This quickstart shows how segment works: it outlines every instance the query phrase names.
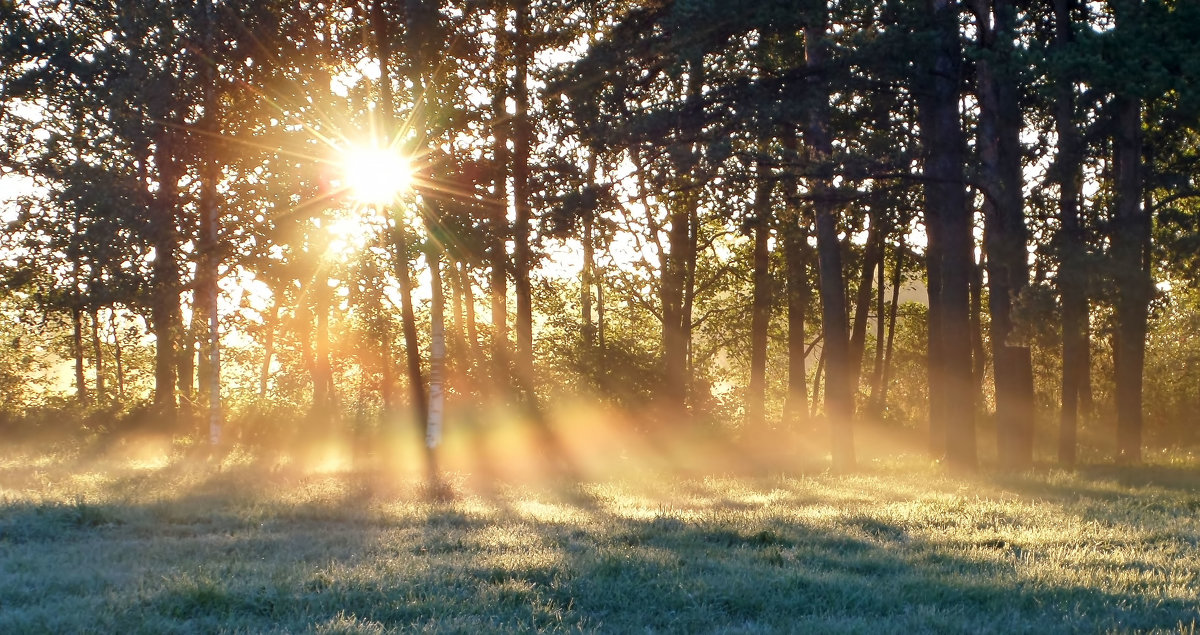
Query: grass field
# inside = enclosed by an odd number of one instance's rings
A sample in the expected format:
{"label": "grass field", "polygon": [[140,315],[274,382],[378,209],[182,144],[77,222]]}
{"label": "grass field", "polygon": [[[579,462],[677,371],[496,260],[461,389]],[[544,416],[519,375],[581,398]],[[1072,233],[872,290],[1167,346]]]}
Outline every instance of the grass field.
{"label": "grass field", "polygon": [[1191,464],[1037,472],[1019,476],[954,478],[918,459],[875,462],[856,475],[672,476],[647,470],[612,479],[550,486],[497,486],[480,495],[460,481],[450,502],[428,502],[421,489],[375,471],[309,470],[235,454],[218,463],[192,464],[167,456],[88,458],[77,451],[10,455],[0,460],[0,632],[385,632],[389,631],[814,632],[908,632],[1193,631],[1200,620],[1200,475]]}

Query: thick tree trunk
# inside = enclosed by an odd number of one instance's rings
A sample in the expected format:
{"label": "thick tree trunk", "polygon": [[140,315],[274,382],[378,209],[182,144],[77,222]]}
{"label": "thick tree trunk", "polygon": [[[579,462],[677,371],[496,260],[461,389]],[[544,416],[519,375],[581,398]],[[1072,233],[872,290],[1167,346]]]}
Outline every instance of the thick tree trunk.
{"label": "thick tree trunk", "polygon": [[[1059,462],[1066,467],[1074,467],[1077,457],[1077,438],[1080,404],[1089,374],[1087,274],[1083,261],[1084,245],[1079,213],[1083,182],[1082,165],[1082,146],[1079,130],[1075,123],[1075,96],[1073,83],[1069,77],[1059,77],[1055,82],[1054,118],[1058,142],[1057,171],[1053,176],[1059,187],[1059,205],[1061,254],[1057,282],[1062,309],[1062,378],[1058,450]],[[1071,14],[1076,0],[1054,0],[1055,30],[1053,53],[1057,55],[1067,54],[1074,41],[1073,21]]]}
{"label": "thick tree trunk", "polygon": [[1013,58],[1015,10],[1010,0],[972,0],[979,42],[984,52],[976,66],[980,110],[977,141],[981,162],[980,171],[984,196],[983,206],[989,292],[989,308],[996,406],[995,422],[1000,465],[1012,469],[1025,469],[1033,464],[1033,421],[1034,415],[1032,361],[1029,347],[1013,341],[1012,304],[1029,282],[1027,236],[1023,208],[1020,135],[1022,123]]}
{"label": "thick tree trunk", "polygon": [[929,6],[928,24],[933,28],[929,66],[921,69],[922,85],[918,91],[920,125],[925,154],[925,209],[931,260],[930,277],[938,276],[937,290],[930,283],[931,375],[931,433],[944,433],[945,458],[953,468],[971,470],[977,466],[973,391],[971,383],[971,339],[969,321],[969,287],[972,262],[972,215],[967,205],[964,183],[965,151],[959,107],[962,61],[961,45],[957,19],[957,3],[947,0],[934,0]]}
{"label": "thick tree trunk", "polygon": [[155,252],[153,268],[151,323],[156,342],[155,363],[155,384],[153,408],[164,430],[176,431],[176,349],[180,334],[180,289],[178,257],[178,234],[176,222],[178,187],[181,171],[174,156],[174,135],[168,130],[164,130],[157,139],[154,152],[158,175],[158,188],[154,195],[151,230]]}
{"label": "thick tree trunk", "polygon": [[[698,217],[699,194],[694,174],[680,174],[681,192],[666,203],[669,209],[667,234],[668,248],[662,266],[660,293],[663,320],[662,327],[664,387],[665,406],[680,413],[685,407],[688,389],[691,335],[691,316],[697,236],[695,224]],[[690,59],[687,90],[687,102],[692,105],[700,99],[704,73],[702,60]],[[681,171],[695,166],[680,166]]]}
{"label": "thick tree trunk", "polygon": [[823,75],[829,72],[826,33],[828,16],[823,6],[816,10],[809,25],[805,27],[805,45],[806,65],[811,71],[809,87],[813,94],[806,139],[818,175],[810,186],[816,217],[819,280],[824,336],[823,354],[825,361],[825,413],[831,428],[831,446],[834,469],[841,471],[852,469],[855,463],[852,427],[854,414],[853,369],[850,357],[845,288],[843,281],[841,246],[838,236],[838,218],[831,194],[831,168],[823,164],[829,161],[832,145],[829,130],[828,78]]}
{"label": "thick tree trunk", "polygon": [[758,167],[758,181],[753,206],[753,278],[750,374],[746,406],[746,428],[752,431],[761,430],[765,425],[766,373],[769,322],[772,302],[769,249],[771,226],[770,200],[773,183],[764,161],[760,161]]}
{"label": "thick tree trunk", "polygon": [[670,213],[668,235],[669,252],[663,266],[661,277],[661,291],[664,389],[664,395],[669,408],[680,410],[684,407],[686,392],[686,361],[688,344],[683,326],[683,297],[686,272],[683,261],[687,243],[689,219],[688,211],[679,201],[669,204],[675,206]]}
{"label": "thick tree trunk", "polygon": [[220,166],[210,146],[218,137],[220,127],[219,100],[215,79],[215,19],[212,0],[201,0],[200,7],[203,24],[203,48],[206,57],[200,63],[203,92],[203,115],[199,127],[204,134],[201,147],[209,151],[201,159],[200,175],[198,256],[195,292],[196,306],[201,309],[203,335],[201,339],[200,356],[206,361],[203,365],[205,391],[199,397],[207,402],[207,435],[210,445],[217,445],[221,439],[222,409],[220,394],[220,352],[218,304],[219,290],[219,227],[217,183],[220,177]]}
{"label": "thick tree trunk", "polygon": [[1141,105],[1139,100],[1125,95],[1116,97],[1116,128],[1113,141],[1114,185],[1115,206],[1110,241],[1117,287],[1116,312],[1117,329],[1114,356],[1117,425],[1117,456],[1121,462],[1136,463],[1141,461],[1142,408],[1142,378],[1144,363],[1148,313],[1152,284],[1145,255],[1150,241],[1150,220],[1148,212],[1142,208],[1142,158]]}

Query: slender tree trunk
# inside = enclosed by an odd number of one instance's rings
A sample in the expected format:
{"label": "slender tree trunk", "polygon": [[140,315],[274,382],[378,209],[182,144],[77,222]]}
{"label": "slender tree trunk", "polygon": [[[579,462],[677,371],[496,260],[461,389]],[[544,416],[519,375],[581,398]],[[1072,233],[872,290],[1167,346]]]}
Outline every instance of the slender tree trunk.
{"label": "slender tree trunk", "polygon": [[855,300],[855,307],[851,330],[849,349],[850,361],[850,382],[852,393],[857,393],[860,385],[865,348],[867,327],[872,295],[872,285],[874,274],[882,257],[882,249],[883,233],[879,225],[882,215],[879,211],[873,209],[870,213],[870,225],[864,252],[863,263]]}
{"label": "slender tree trunk", "polygon": [[810,24],[805,27],[805,47],[806,65],[811,71],[809,87],[813,94],[806,139],[818,175],[811,185],[812,198],[816,213],[816,229],[824,337],[823,354],[825,361],[825,413],[830,425],[833,465],[839,471],[852,469],[855,463],[852,430],[854,411],[853,373],[847,319],[845,287],[843,281],[841,246],[838,236],[837,213],[831,198],[831,167],[827,165],[832,151],[829,127],[828,79],[825,75],[829,72],[826,33],[828,17],[825,6],[816,9]]}
{"label": "slender tree trunk", "polygon": [[868,399],[867,411],[872,419],[878,419],[881,411],[879,400],[883,375],[884,346],[886,319],[885,287],[886,283],[886,244],[881,244],[879,261],[876,270],[876,285],[878,290],[875,296],[875,311],[876,315],[874,356],[870,381],[871,389]]}
{"label": "slender tree trunk", "polygon": [[274,353],[276,330],[279,319],[282,301],[277,295],[273,301],[271,310],[264,325],[266,331],[263,349],[263,361],[260,369],[258,395],[260,399],[265,399],[271,373],[271,365]]}
{"label": "slender tree trunk", "polygon": [[[186,325],[182,325],[178,349],[177,366],[177,386],[179,402],[179,417],[190,431],[196,423],[195,409],[198,383],[201,391],[207,390],[207,361],[202,354],[198,360],[196,354],[197,334],[201,329],[202,313],[193,299],[191,317]],[[199,370],[199,382],[197,382],[197,370]],[[199,439],[199,430],[195,430]]]}
{"label": "slender tree trunk", "polygon": [[906,248],[902,234],[900,241],[896,246],[892,285],[892,293],[888,319],[888,331],[881,383],[880,396],[878,403],[878,407],[881,414],[886,411],[888,399],[887,397],[890,385],[894,347],[894,343],[900,287],[903,280],[904,257]]}
{"label": "slender tree trunk", "polygon": [[445,303],[442,280],[440,256],[436,251],[436,247],[432,247],[427,255],[431,276],[432,297],[431,302],[431,354],[429,408],[425,431],[425,441],[428,452],[433,453],[441,442],[443,426],[445,393],[444,384],[446,351],[445,347],[444,320],[444,307]]}
{"label": "slender tree trunk", "polygon": [[594,252],[594,225],[596,208],[597,186],[595,181],[596,163],[595,150],[588,149],[585,192],[591,192],[591,198],[586,202],[582,217],[582,234],[581,238],[583,255],[580,290],[581,308],[581,330],[584,351],[591,357],[594,348],[595,328],[593,321]]}
{"label": "slender tree trunk", "polygon": [[771,220],[770,202],[773,180],[765,161],[758,161],[757,183],[753,206],[753,280],[750,375],[746,407],[746,426],[748,430],[757,431],[765,427],[766,374],[769,320],[772,303],[769,242],[771,231]]}
{"label": "slender tree trunk", "polygon": [[[412,297],[412,282],[409,270],[409,250],[407,230],[399,210],[392,207],[389,229],[393,254],[392,262],[400,293],[401,305],[401,324],[405,347],[407,377],[410,391],[411,407],[424,436],[429,413],[429,405],[426,395]],[[395,108],[390,67],[390,48],[391,26],[383,6],[383,0],[374,0],[371,7],[371,22],[375,37],[373,43],[380,68],[380,98],[383,104],[382,113],[386,135],[390,138],[395,127],[394,116]],[[433,475],[436,471],[431,461],[427,466]],[[414,72],[414,80],[419,80],[419,73]],[[417,93],[421,92],[419,86],[413,86]]]}
{"label": "slender tree trunk", "polygon": [[329,286],[329,278],[323,264],[318,269],[313,285],[313,291],[315,303],[315,359],[313,379],[314,383],[314,410],[322,417],[333,416],[336,399],[330,355],[329,324],[331,308],[332,292]]}
{"label": "slender tree trunk", "polygon": [[93,352],[94,366],[95,398],[98,403],[103,403],[105,400],[105,385],[103,353],[100,332],[99,319],[98,315],[99,311],[97,308],[92,308],[89,314],[91,331],[91,340]]}
{"label": "slender tree trunk", "polygon": [[[972,261],[972,215],[967,205],[964,183],[965,151],[959,108],[962,60],[956,1],[934,0],[929,5],[928,22],[933,29],[931,64],[920,71],[924,86],[918,92],[920,125],[925,154],[925,210],[928,233],[932,265],[928,275],[939,279],[936,291],[930,284],[931,328],[931,433],[944,433],[945,458],[953,468],[971,470],[977,466],[973,392],[971,384],[971,340],[969,322],[969,279]],[[935,337],[938,341],[935,350],[932,341]]]}
{"label": "slender tree trunk", "polygon": [[[786,284],[788,327],[788,387],[784,407],[784,420],[786,425],[795,426],[807,420],[809,413],[807,387],[805,318],[811,294],[807,271],[809,262],[808,229],[808,220],[801,209],[796,175],[792,172],[787,183],[787,215],[781,231],[786,271]],[[785,149],[793,153],[796,149],[795,137],[789,135],[784,139]]]}
{"label": "slender tree trunk", "polygon": [[464,295],[467,349],[472,369],[480,357],[480,350],[476,312],[476,305],[473,284],[468,266],[465,261],[460,264],[459,274]]}
{"label": "slender tree trunk", "polygon": [[510,53],[508,30],[508,0],[499,0],[496,4],[496,40],[494,58],[496,78],[492,104],[493,165],[493,215],[491,219],[491,243],[489,247],[491,282],[491,300],[493,384],[504,393],[511,386],[507,325],[507,278],[508,260],[506,237],[510,234],[508,219],[508,178],[511,159],[508,147],[509,118],[506,103],[508,96],[507,68],[503,61]]}
{"label": "slender tree trunk", "polygon": [[74,377],[76,389],[76,401],[83,406],[88,403],[88,394],[85,377],[85,365],[83,343],[82,309],[74,306],[71,311],[73,328],[72,351],[74,358]]}
{"label": "slender tree trunk", "polygon": [[[84,300],[81,290],[82,246],[78,243],[83,232],[81,203],[72,201],[71,205],[73,217],[68,248],[68,256],[71,266],[71,290],[68,296],[71,303],[71,315],[73,328],[72,351],[75,363],[76,402],[82,406],[87,405],[89,401],[84,370],[83,328],[82,321],[83,311],[82,307]],[[84,146],[83,131],[83,114],[80,107],[76,106],[71,109],[74,122],[72,140],[74,151],[74,161],[77,167],[83,165],[82,151]]]}
{"label": "slender tree trunk", "polygon": [[972,369],[971,374],[975,403],[982,403],[983,384],[986,373],[986,364],[982,320],[983,272],[988,258],[985,252],[980,254],[980,262],[972,262],[969,295],[970,308],[969,321],[971,336]]}
{"label": "slender tree trunk", "polygon": [[826,350],[822,347],[814,374],[813,386],[809,413],[809,417],[815,419],[820,411],[822,404],[820,397],[821,394],[822,382],[825,376]]}
{"label": "slender tree trunk", "polygon": [[125,385],[123,359],[123,353],[117,321],[116,312],[110,309],[110,326],[113,338],[114,347],[114,358],[117,386],[117,390],[118,402],[123,401],[125,393]]}
{"label": "slender tree trunk", "polygon": [[529,185],[530,171],[529,161],[532,142],[532,127],[529,115],[529,64],[532,53],[530,39],[530,0],[515,0],[514,80],[513,161],[512,167],[515,220],[513,229],[514,243],[514,282],[516,302],[517,373],[528,393],[525,398],[531,400],[535,398],[531,279],[532,255],[530,240],[531,194]]}
{"label": "slender tree trunk", "polygon": [[408,249],[407,232],[398,216],[393,221],[392,231],[393,237],[392,243],[395,250],[394,265],[400,291],[402,332],[405,344],[406,364],[410,395],[414,412],[423,429],[428,420],[429,412],[416,327],[416,321],[412,298],[412,283],[409,271],[407,257]]}

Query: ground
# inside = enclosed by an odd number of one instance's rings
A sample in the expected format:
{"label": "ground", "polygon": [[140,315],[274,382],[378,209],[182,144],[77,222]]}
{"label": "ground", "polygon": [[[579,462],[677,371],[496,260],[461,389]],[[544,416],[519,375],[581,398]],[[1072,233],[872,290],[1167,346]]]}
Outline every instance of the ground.
{"label": "ground", "polygon": [[676,474],[652,467],[598,479],[475,487],[466,473],[449,475],[450,500],[431,500],[425,487],[377,468],[353,469],[336,463],[311,468],[242,452],[194,463],[171,449],[146,454],[90,456],[80,451],[12,451],[0,461],[0,632],[471,632],[515,631],[684,632],[939,632],[1193,631],[1200,620],[1200,474],[1191,458],[1141,468],[1086,467],[1074,472],[1044,469],[1018,475],[955,477],[915,455],[871,462],[858,473]]}

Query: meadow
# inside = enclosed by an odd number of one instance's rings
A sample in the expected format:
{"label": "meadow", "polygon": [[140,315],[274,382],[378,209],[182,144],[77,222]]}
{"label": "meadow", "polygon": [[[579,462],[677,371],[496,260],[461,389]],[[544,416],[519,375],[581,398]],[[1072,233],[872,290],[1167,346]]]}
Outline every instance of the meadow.
{"label": "meadow", "polygon": [[450,499],[431,500],[419,482],[373,466],[311,466],[239,452],[204,461],[189,460],[181,450],[92,454],[79,448],[38,451],[10,448],[0,459],[0,632],[314,632],[318,633],[445,632],[1144,632],[1193,632],[1200,617],[1200,474],[1190,456],[1138,467],[1083,467],[1073,472],[1045,469],[1017,475],[954,476],[916,456],[872,460],[854,474],[833,475],[819,470],[750,474],[679,474],[647,466],[603,479],[480,485],[458,473],[449,475]]}

